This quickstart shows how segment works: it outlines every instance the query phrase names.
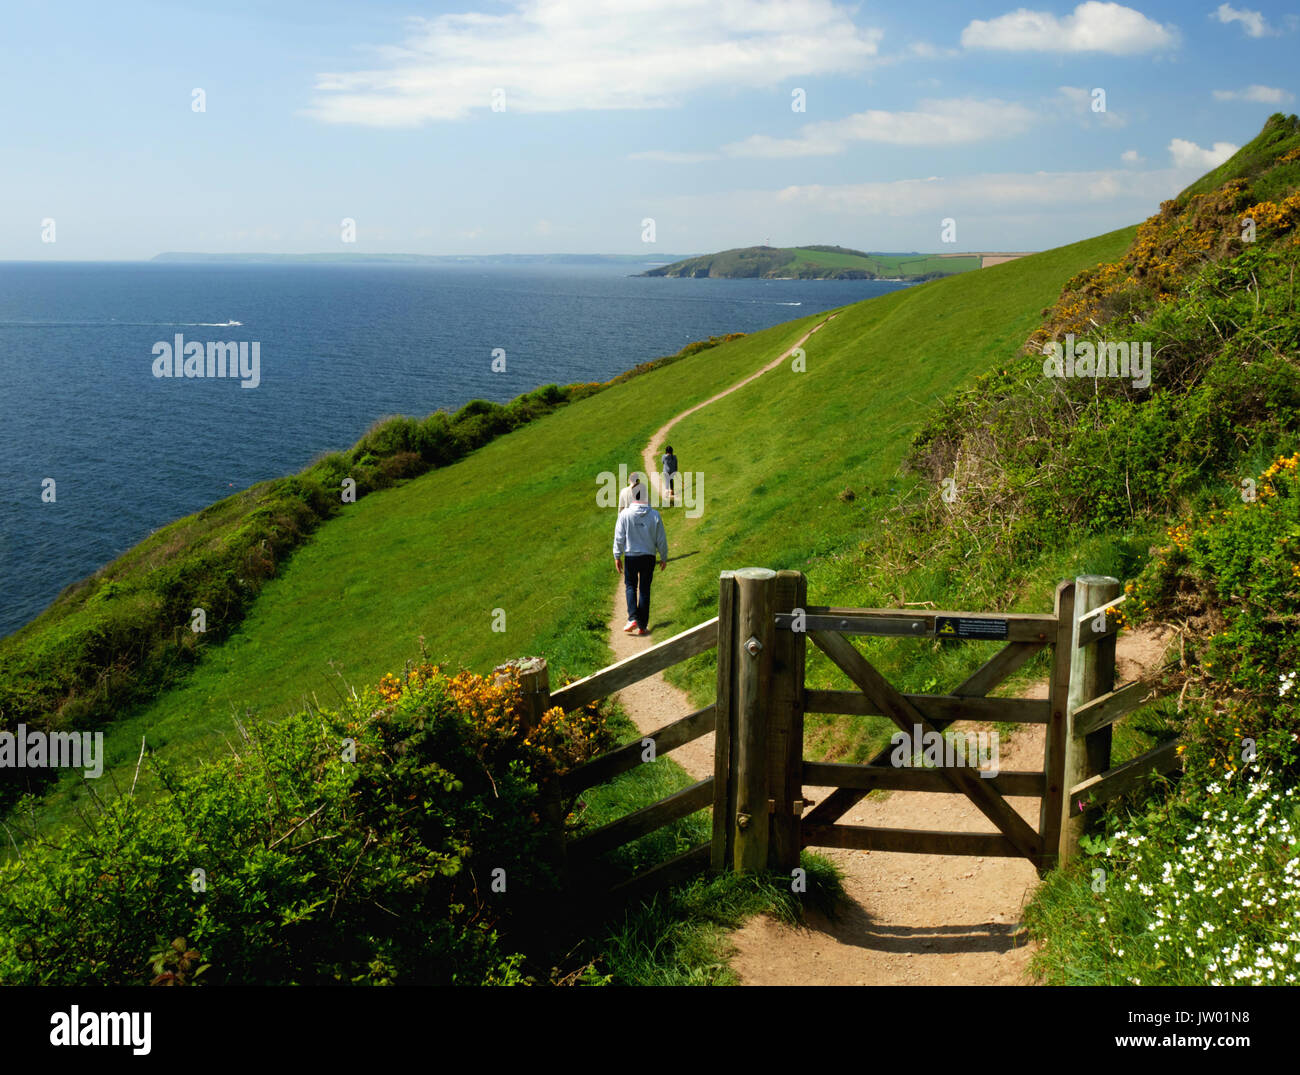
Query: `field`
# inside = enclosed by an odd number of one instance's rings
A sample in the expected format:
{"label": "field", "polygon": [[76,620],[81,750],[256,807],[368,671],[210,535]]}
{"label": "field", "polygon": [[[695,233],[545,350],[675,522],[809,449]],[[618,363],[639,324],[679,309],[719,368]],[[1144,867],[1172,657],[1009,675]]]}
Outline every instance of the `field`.
{"label": "field", "polygon": [[982,267],[979,255],[947,257],[936,254],[868,254],[846,253],[806,248],[794,248],[796,268],[838,267],[864,270],[885,278],[926,275],[936,273],[952,274],[974,270]]}

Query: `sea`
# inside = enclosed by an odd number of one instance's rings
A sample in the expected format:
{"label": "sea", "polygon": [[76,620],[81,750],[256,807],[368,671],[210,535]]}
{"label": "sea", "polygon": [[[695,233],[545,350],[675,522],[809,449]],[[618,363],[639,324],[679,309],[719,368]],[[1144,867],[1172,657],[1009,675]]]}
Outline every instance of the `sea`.
{"label": "sea", "polygon": [[[417,265],[96,263],[0,263],[0,636],[11,633],[43,610],[66,586],[88,576],[160,527],[252,484],[299,470],[321,453],[348,448],[381,416],[453,411],[474,397],[503,402],[543,384],[600,381],[708,336],[757,330],[909,285],[886,281],[668,279],[633,276],[651,264]],[[258,344],[257,380],[156,378],[158,346],[216,341]]]}

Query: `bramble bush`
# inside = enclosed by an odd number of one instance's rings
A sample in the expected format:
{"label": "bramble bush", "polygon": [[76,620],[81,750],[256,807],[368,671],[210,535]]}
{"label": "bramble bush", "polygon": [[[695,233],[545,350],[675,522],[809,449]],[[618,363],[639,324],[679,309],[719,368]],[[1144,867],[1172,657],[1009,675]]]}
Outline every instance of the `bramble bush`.
{"label": "bramble bush", "polygon": [[[524,726],[516,684],[421,665],[363,692],[338,710],[310,709],[277,724],[250,724],[232,755],[182,776],[151,758],[166,791],[147,804],[126,795],[104,805],[85,829],[27,841],[13,861],[0,867],[0,980],[8,984],[199,984],[263,984],[487,984],[526,981],[524,949],[543,945],[559,883],[548,856],[566,812],[546,810],[548,779],[609,744],[596,710],[550,711],[532,730]],[[504,876],[504,893],[492,884]]]}

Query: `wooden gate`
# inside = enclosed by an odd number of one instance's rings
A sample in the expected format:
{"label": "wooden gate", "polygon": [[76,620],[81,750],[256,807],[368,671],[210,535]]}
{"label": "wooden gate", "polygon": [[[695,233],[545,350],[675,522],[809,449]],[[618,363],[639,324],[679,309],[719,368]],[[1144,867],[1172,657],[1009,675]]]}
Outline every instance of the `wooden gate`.
{"label": "wooden gate", "polygon": [[[716,646],[717,694],[715,703],[572,770],[560,782],[567,795],[602,783],[642,763],[644,739],[653,739],[658,756],[714,730],[714,776],[569,842],[567,862],[577,866],[681,817],[712,807],[712,839],[617,886],[617,892],[644,891],[703,869],[789,872],[806,846],[922,853],[1025,857],[1043,870],[1075,856],[1088,807],[1132,788],[1147,775],[1178,768],[1174,741],[1111,769],[1111,725],[1122,716],[1170,692],[1141,682],[1114,686],[1116,626],[1108,611],[1120,602],[1118,579],[1088,575],[1057,586],[1053,612],[1039,615],[806,606],[806,578],[799,572],[749,568],[721,573],[717,617],[549,695],[544,661],[528,666],[526,688],[538,713],[556,704],[569,711]],[[968,765],[915,768],[892,765],[888,748],[863,765],[810,762],[803,758],[804,714],[884,715],[910,736],[940,734],[957,720],[1046,725],[1045,752],[1041,770],[1001,772],[990,780]],[[944,695],[899,692],[848,640],[853,635],[1003,643],[992,657]],[[994,833],[911,830],[842,824],[838,819],[873,789],[963,793],[996,826]],[[1050,687],[1046,700],[989,696],[1040,649],[1050,653]],[[856,690],[808,689],[804,677],[808,639],[847,676]],[[1040,798],[1037,828],[1029,823],[1007,802],[1007,795]],[[804,786],[835,788],[821,803],[808,803]]]}
{"label": "wooden gate", "polygon": [[[769,868],[786,871],[798,865],[798,849],[813,846],[919,853],[1025,857],[1043,870],[1076,854],[1087,805],[1132,787],[1149,772],[1164,772],[1178,765],[1173,742],[1110,770],[1110,726],[1115,719],[1167,693],[1135,682],[1114,690],[1116,626],[1108,611],[1120,602],[1118,579],[1090,575],[1059,584],[1050,615],[805,606],[804,576],[751,569],[734,575],[743,611],[750,603],[773,604],[757,618],[772,630],[750,636],[748,625],[739,628],[746,645],[772,649],[771,689],[757,691],[767,701],[752,713],[740,707],[738,739],[749,745],[767,735],[768,781],[763,793],[743,751],[732,754],[744,806],[737,806],[737,831],[768,832],[767,850],[735,855],[737,868],[751,868],[764,858]],[[1046,725],[1043,768],[1001,772],[992,779],[966,764],[913,768],[890,764],[891,747],[861,766],[814,762],[802,758],[803,718],[806,713],[879,715],[891,719],[910,739],[936,737],[957,720]],[[899,691],[848,640],[853,635],[1003,643],[990,659],[945,694],[910,694]],[[838,819],[874,789],[962,793],[995,825],[997,833],[913,830],[842,824]],[[993,697],[989,693],[1041,649],[1050,653],[1049,697],[1045,700]],[[808,639],[857,687],[852,691],[807,689],[803,677]],[[1038,824],[1032,826],[1006,800],[1010,795],[1039,797]],[[836,789],[815,806],[805,801],[804,785]]]}

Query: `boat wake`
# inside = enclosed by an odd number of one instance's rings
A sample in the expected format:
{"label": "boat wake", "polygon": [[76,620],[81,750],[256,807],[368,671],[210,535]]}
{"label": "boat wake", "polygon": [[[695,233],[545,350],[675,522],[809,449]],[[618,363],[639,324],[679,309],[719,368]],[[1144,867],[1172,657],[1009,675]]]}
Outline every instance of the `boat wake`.
{"label": "boat wake", "polygon": [[28,320],[0,320],[0,327],[175,327],[242,327],[243,323],[234,319],[223,322],[130,322],[111,319],[106,321],[50,321]]}

